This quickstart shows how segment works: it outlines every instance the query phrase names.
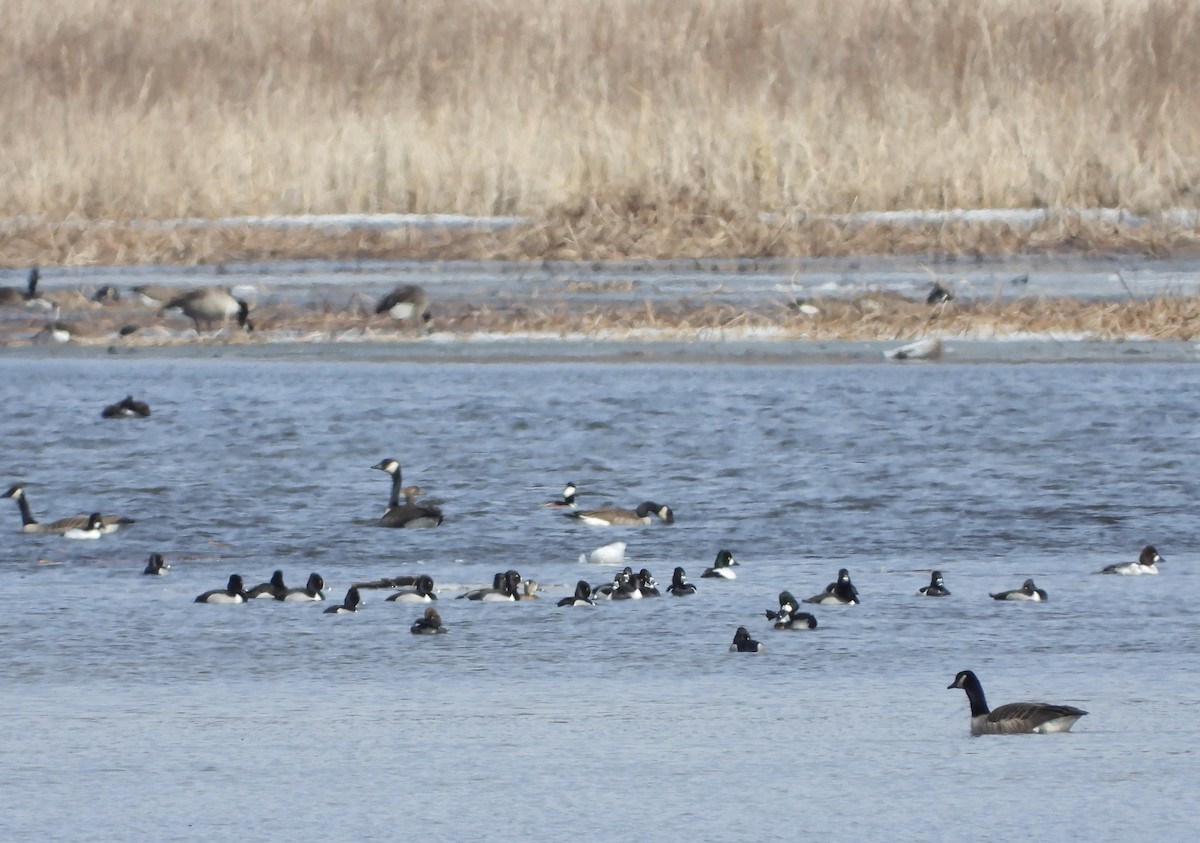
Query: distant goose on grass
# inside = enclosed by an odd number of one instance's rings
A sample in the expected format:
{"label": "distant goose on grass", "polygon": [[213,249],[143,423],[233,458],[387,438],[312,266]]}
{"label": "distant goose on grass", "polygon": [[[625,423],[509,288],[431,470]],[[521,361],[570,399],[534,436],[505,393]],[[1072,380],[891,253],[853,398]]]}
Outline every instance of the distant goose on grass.
{"label": "distant goose on grass", "polygon": [[161,554],[155,553],[150,555],[148,562],[143,571],[143,575],[163,576],[167,574],[171,566],[165,562],[164,558]]}
{"label": "distant goose on grass", "polygon": [[434,582],[431,576],[425,575],[418,575],[413,586],[403,588],[386,598],[386,602],[411,603],[428,603],[436,600],[437,596],[434,592]]}
{"label": "distant goose on grass", "polygon": [[543,507],[556,508],[563,508],[576,509],[576,503],[577,489],[574,483],[568,482],[562,493],[562,498],[559,500],[551,501],[543,504]]}
{"label": "distant goose on grass", "polygon": [[948,688],[962,688],[966,693],[970,703],[970,731],[973,736],[996,734],[1049,733],[1068,732],[1075,722],[1088,712],[1072,706],[1032,702],[1021,702],[1002,705],[994,710],[989,710],[980,681],[971,670],[960,671]]}
{"label": "distant goose on grass", "polygon": [[942,341],[938,338],[925,338],[892,350],[885,352],[885,358],[897,360],[935,360],[941,357],[943,350]]}
{"label": "distant goose on grass", "polygon": [[342,604],[333,606],[326,608],[323,613],[328,614],[338,614],[353,613],[357,611],[358,607],[361,603],[361,596],[358,589],[352,586],[348,590],[345,596]]}
{"label": "distant goose on grass", "polygon": [[248,319],[249,307],[246,301],[236,298],[226,290],[218,287],[204,287],[180,294],[166,302],[162,307],[162,311],[178,309],[193,321],[197,332],[201,332],[201,324],[211,331],[218,323],[223,326],[230,318],[235,319],[238,325],[248,331],[253,331],[253,323]]}
{"label": "distant goose on grass", "polygon": [[673,513],[669,506],[647,501],[642,503],[634,510],[612,507],[567,513],[566,517],[594,526],[640,526],[652,524],[652,515],[656,516],[663,525],[671,525],[674,521]]}
{"label": "distant goose on grass", "polygon": [[925,596],[937,597],[942,596],[949,596],[950,592],[945,586],[943,577],[940,571],[935,570],[931,574],[931,580],[929,585],[921,587],[918,593]]}
{"label": "distant goose on grass", "polygon": [[230,576],[226,588],[208,591],[196,597],[194,603],[222,604],[236,604],[245,602],[244,585],[241,575],[234,574]]}
{"label": "distant goose on grass", "polygon": [[679,597],[695,594],[697,590],[696,586],[687,581],[685,570],[683,567],[676,567],[673,572],[671,585],[666,590],[673,596]]}
{"label": "distant goose on grass", "polygon": [[1130,576],[1147,575],[1159,575],[1158,565],[1166,563],[1153,545],[1148,545],[1143,548],[1137,561],[1114,564],[1105,567],[1100,573]]}
{"label": "distant goose on grass", "polygon": [[13,287],[0,287],[0,306],[15,307],[29,305],[39,301],[36,290],[40,277],[40,273],[38,267],[32,267],[29,272],[25,290]]}
{"label": "distant goose on grass", "polygon": [[132,395],[128,395],[119,402],[106,406],[100,415],[104,418],[127,418],[134,417],[145,418],[151,415],[149,404],[134,399]]}
{"label": "distant goose on grass", "polygon": [[325,586],[323,578],[317,573],[312,573],[308,579],[306,586],[302,588],[287,589],[281,594],[276,595],[277,600],[288,602],[321,601],[325,599],[322,591]]}
{"label": "distant goose on grass", "polygon": [[101,514],[92,512],[85,527],[75,527],[67,530],[62,534],[65,538],[79,540],[92,540],[100,538],[105,532]]}
{"label": "distant goose on grass", "polygon": [[578,580],[573,596],[565,597],[559,600],[556,605],[559,607],[565,607],[594,606],[595,604],[591,599],[592,588],[585,580]]}
{"label": "distant goose on grass", "polygon": [[739,565],[732,555],[730,551],[722,549],[718,552],[713,566],[705,570],[700,577],[705,578],[711,578],[736,579],[736,572],[732,571],[732,567]]}
{"label": "distant goose on grass", "polygon": [[411,634],[423,635],[442,634],[447,632],[446,628],[443,624],[441,617],[435,608],[429,607],[425,611],[423,616],[415,621],[410,627]]}
{"label": "distant goose on grass", "polygon": [[933,287],[930,291],[926,298],[926,304],[933,305],[943,304],[951,301],[955,298],[952,293],[947,287],[943,286],[940,282],[935,280]]}
{"label": "distant goose on grass", "polygon": [[[20,510],[23,524],[21,532],[42,534],[49,533],[62,534],[71,529],[88,529],[91,515],[79,515],[67,517],[53,522],[41,524],[33,516],[22,485],[14,485],[2,496],[16,500]],[[121,526],[134,523],[133,519],[115,515],[102,515],[101,519],[104,533],[116,532]]]}
{"label": "distant goose on grass", "polygon": [[748,630],[744,627],[739,627],[736,631],[732,644],[730,646],[730,652],[745,652],[756,653],[765,651],[764,645],[750,637]]}
{"label": "distant goose on grass", "polygon": [[1047,600],[1048,595],[1046,591],[1037,587],[1031,577],[1025,581],[1020,589],[998,592],[990,595],[994,600],[1009,601],[1028,601],[1039,602]]}
{"label": "distant goose on grass", "polygon": [[428,298],[424,288],[414,285],[400,285],[380,299],[375,308],[375,314],[386,313],[395,320],[416,325],[429,322],[432,317],[428,307]]}
{"label": "distant goose on grass", "polygon": [[[376,526],[388,528],[406,528],[411,529],[438,527],[444,520],[441,510],[433,506],[423,506],[416,504],[414,498],[424,494],[422,488],[415,486],[403,487],[401,464],[394,459],[387,458],[374,465],[372,469],[383,471],[391,476],[392,484],[387,509],[377,522]],[[404,505],[399,502],[402,494],[405,499]]]}
{"label": "distant goose on grass", "polygon": [[247,599],[280,599],[289,590],[285,584],[282,570],[277,569],[273,573],[269,581],[258,585],[249,590],[246,595]]}
{"label": "distant goose on grass", "polygon": [[856,587],[852,584],[847,568],[839,569],[837,581],[826,586],[825,591],[806,599],[804,603],[827,605],[845,605],[856,604],[860,602]]}

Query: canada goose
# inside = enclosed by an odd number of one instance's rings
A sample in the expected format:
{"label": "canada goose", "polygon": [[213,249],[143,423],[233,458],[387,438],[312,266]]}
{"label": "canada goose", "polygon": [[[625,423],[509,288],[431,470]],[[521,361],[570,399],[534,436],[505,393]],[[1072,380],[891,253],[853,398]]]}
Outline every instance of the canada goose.
{"label": "canada goose", "polygon": [[361,602],[361,598],[358,588],[351,586],[347,592],[342,604],[326,608],[323,613],[328,614],[335,614],[352,613],[356,612]]}
{"label": "canada goose", "polygon": [[281,594],[276,594],[275,599],[288,602],[321,601],[325,599],[322,591],[325,586],[323,578],[315,572],[310,575],[304,588],[287,589]]}
{"label": "canada goose", "polygon": [[565,597],[558,601],[557,606],[562,607],[595,606],[594,602],[590,599],[592,591],[591,586],[584,580],[578,580],[573,596]]}
{"label": "canada goose", "polygon": [[736,572],[732,571],[732,567],[739,564],[728,550],[720,550],[717,555],[713,566],[705,570],[700,577],[705,578],[713,578],[736,579]]}
{"label": "canada goose", "polygon": [[595,549],[589,554],[581,554],[579,560],[581,564],[589,562],[593,564],[608,565],[623,565],[625,558],[625,553],[627,546],[627,542],[614,542]]}
{"label": "canada goose", "polygon": [[695,585],[687,582],[685,570],[681,567],[676,567],[673,573],[671,585],[667,589],[668,593],[674,596],[684,596],[695,594],[697,590]]}
{"label": "canada goose", "polygon": [[38,301],[36,290],[40,277],[40,273],[38,267],[34,267],[29,270],[26,290],[23,291],[14,287],[0,287],[0,306],[24,306]]}
{"label": "canada goose", "polygon": [[[414,498],[423,494],[423,490],[416,486],[402,487],[402,467],[395,459],[386,458],[370,468],[383,471],[392,477],[392,485],[387,509],[377,522],[376,526],[388,528],[431,528],[440,525],[443,520],[443,513],[436,507],[415,505]],[[405,504],[401,505],[399,499],[402,493],[405,497]]]}
{"label": "canada goose", "polygon": [[120,418],[137,417],[143,418],[151,416],[151,410],[147,403],[135,400],[131,395],[127,395],[122,401],[106,406],[101,413],[102,418]]}
{"label": "canada goose", "polygon": [[[14,485],[2,496],[16,500],[20,510],[23,523],[22,533],[63,533],[71,529],[88,529],[90,515],[79,515],[68,517],[46,524],[39,523],[33,516],[22,486]],[[134,523],[133,519],[115,515],[101,515],[104,533],[113,533],[122,526]]]}
{"label": "canada goose", "polygon": [[1077,720],[1088,713],[1076,707],[1035,702],[1022,702],[1006,704],[994,710],[989,710],[980,681],[972,671],[965,670],[958,673],[947,689],[962,688],[966,693],[970,703],[970,731],[973,736],[993,734],[1051,733],[1068,732]]}
{"label": "canada goose", "polygon": [[667,506],[648,501],[641,504],[634,510],[613,507],[567,513],[565,516],[593,526],[620,526],[647,525],[652,523],[651,514],[655,515],[663,525],[671,525],[674,521],[673,511]]}
{"label": "canada goose", "polygon": [[950,290],[942,285],[939,281],[935,281],[933,287],[926,298],[926,304],[933,305],[942,304],[953,300],[954,296]]}
{"label": "canada goose", "polygon": [[282,570],[277,569],[273,573],[269,581],[255,586],[246,593],[246,598],[250,600],[259,599],[280,599],[289,590],[285,584]]}
{"label": "canada goose", "polygon": [[931,574],[931,580],[929,585],[921,587],[918,593],[927,596],[935,597],[944,596],[949,596],[950,592],[945,586],[943,577],[940,571],[934,570]]}
{"label": "canada goose", "polygon": [[746,627],[739,627],[736,632],[732,643],[729,648],[730,652],[746,652],[755,653],[765,651],[765,647],[759,642],[751,638]]}
{"label": "canada goose", "polygon": [[213,287],[204,287],[185,292],[167,301],[160,312],[173,309],[181,309],[193,322],[198,333],[201,329],[202,322],[210,331],[217,322],[223,324],[230,318],[235,318],[238,325],[248,331],[253,331],[253,324],[248,318],[249,306],[244,300],[236,298],[224,289]]}
{"label": "canada goose", "polygon": [[1153,545],[1148,545],[1143,548],[1137,561],[1122,563],[1107,566],[1099,572],[1104,574],[1127,575],[1155,575],[1159,573],[1157,565],[1164,564],[1164,560]]}
{"label": "canada goose", "polygon": [[62,534],[65,538],[79,540],[93,540],[99,538],[105,533],[101,513],[92,513],[89,517],[85,527],[74,527],[67,530]]}
{"label": "canada goose", "polygon": [[852,584],[847,568],[839,569],[837,581],[826,586],[825,591],[804,600],[805,603],[829,605],[846,605],[859,603],[859,596],[856,587]]}
{"label": "canada goose", "polygon": [[552,501],[543,504],[543,507],[554,508],[563,508],[576,509],[576,504],[577,488],[574,483],[568,482],[564,489],[560,500]]}
{"label": "canada goose", "polygon": [[155,553],[150,555],[148,562],[142,573],[145,575],[165,576],[172,566],[168,565],[161,554]]}
{"label": "canada goose", "polygon": [[376,314],[388,313],[394,320],[409,322],[414,324],[430,322],[431,316],[428,306],[428,298],[423,288],[415,285],[403,285],[397,287],[380,299],[375,309]]}
{"label": "canada goose", "polygon": [[996,600],[1019,601],[1030,601],[1037,602],[1046,601],[1048,596],[1045,590],[1036,587],[1033,578],[1025,580],[1020,589],[994,593],[989,596]]}
{"label": "canada goose", "polygon": [[415,603],[428,603],[436,600],[437,596],[434,592],[434,582],[431,576],[425,575],[416,576],[414,585],[400,590],[386,598],[386,602]]}
{"label": "canada goose", "polygon": [[942,341],[938,338],[926,338],[886,352],[884,356],[889,359],[900,360],[935,360],[941,357],[943,350]]}
{"label": "canada goose", "polygon": [[132,291],[139,302],[148,307],[161,307],[176,298],[180,293],[178,288],[160,285],[139,285],[132,287]]}
{"label": "canada goose", "polygon": [[72,331],[69,325],[59,320],[56,307],[54,317],[47,320],[42,328],[30,338],[30,342],[37,345],[63,344],[69,342],[72,336]]}
{"label": "canada goose", "polygon": [[90,301],[103,304],[114,303],[120,301],[120,295],[118,289],[112,285],[103,285],[96,290],[90,297]]}
{"label": "canada goose", "polygon": [[815,629],[818,624],[817,619],[812,614],[791,609],[785,610],[775,614],[773,629],[781,631],[803,631]]}
{"label": "canada goose", "polygon": [[432,607],[428,607],[425,611],[423,616],[415,621],[410,627],[410,633],[419,635],[442,634],[446,633],[447,631],[437,610]]}
{"label": "canada goose", "polygon": [[229,577],[227,588],[208,591],[196,597],[194,603],[222,604],[237,604],[245,602],[244,584],[241,575],[234,574]]}
{"label": "canada goose", "polygon": [[765,611],[765,615],[768,620],[773,620],[786,617],[788,614],[797,610],[799,606],[799,601],[787,590],[780,592],[778,597],[779,611],[769,609]]}

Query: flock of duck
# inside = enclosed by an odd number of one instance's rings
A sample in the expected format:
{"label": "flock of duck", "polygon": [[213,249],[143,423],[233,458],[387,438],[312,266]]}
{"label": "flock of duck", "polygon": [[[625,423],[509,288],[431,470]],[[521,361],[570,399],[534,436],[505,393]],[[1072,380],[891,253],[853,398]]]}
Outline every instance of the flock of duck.
{"label": "flock of duck", "polygon": [[[971,711],[970,727],[972,735],[1064,732],[1088,712],[1069,706],[1040,703],[1013,703],[989,710],[979,678],[971,671],[961,671],[949,687],[966,691]],[[444,634],[447,629],[433,604],[438,598],[434,580],[427,574],[380,579],[352,584],[341,603],[325,609],[325,614],[350,614],[358,611],[364,590],[389,590],[388,602],[427,604],[423,614],[409,628],[416,635]],[[675,598],[696,594],[683,566],[674,568],[670,585],[662,590],[647,568],[636,572],[627,566],[609,581],[596,585],[579,579],[573,594],[557,601],[557,607],[595,606],[597,600],[634,600],[660,597],[663,591]],[[312,573],[303,588],[288,588],[282,570],[276,570],[270,580],[247,589],[241,574],[231,574],[225,587],[202,592],[193,602],[209,604],[238,604],[261,600],[292,602],[324,602],[325,582],[319,573]],[[818,628],[817,617],[800,609],[804,605],[857,605],[861,599],[847,569],[841,568],[836,579],[818,593],[799,601],[787,589],[778,595],[778,608],[765,609],[765,616],[778,631],[808,631]],[[442,525],[445,516],[437,507],[419,505],[415,499],[423,494],[419,486],[403,486],[401,463],[389,457],[370,467],[390,475],[391,487],[387,507],[375,525],[384,528],[427,529]],[[94,539],[133,523],[132,518],[98,513],[71,516],[47,523],[36,521],[22,485],[14,485],[3,495],[18,503],[24,533],[58,534],[67,538]],[[546,503],[576,522],[597,526],[626,526],[674,523],[671,507],[647,500],[633,509],[612,507],[584,510],[577,509],[577,487],[569,482],[560,499]],[[541,586],[512,569],[494,574],[492,586],[465,591],[457,598],[485,602],[536,600]],[[1153,546],[1147,545],[1135,561],[1109,565],[1098,573],[1124,576],[1157,575],[1164,559]],[[1029,578],[1019,588],[989,594],[994,600],[1041,602],[1048,599],[1047,592]],[[701,578],[736,580],[736,558],[723,548]],[[744,626],[738,626],[729,651],[755,654],[766,649]],[[149,415],[149,407],[129,397],[103,410],[104,417]],[[928,583],[916,592],[925,598],[950,596],[942,572],[934,570]],[[625,543],[617,542],[593,551],[592,561],[623,561]],[[171,570],[161,554],[152,554],[143,572],[147,576],[164,576]]]}

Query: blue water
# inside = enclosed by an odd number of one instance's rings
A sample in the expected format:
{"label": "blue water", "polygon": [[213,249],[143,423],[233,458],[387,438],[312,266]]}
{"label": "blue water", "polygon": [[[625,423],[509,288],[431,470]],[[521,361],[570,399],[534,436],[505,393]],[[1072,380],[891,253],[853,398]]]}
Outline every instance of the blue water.
{"label": "blue water", "polygon": [[[410,363],[381,361],[348,349],[341,359],[236,360],[206,358],[0,359],[3,484],[24,482],[35,514],[44,520],[100,509],[137,518],[137,524],[93,543],[20,534],[17,506],[2,500],[0,697],[5,725],[0,839],[348,839],[764,839],[781,835],[841,840],[1189,838],[1200,814],[1189,797],[1200,768],[1195,576],[1199,371],[1195,365],[747,365],[719,363]],[[240,572],[253,585],[278,567],[294,587],[319,570],[337,601],[352,581],[421,571],[434,576],[449,635],[420,639],[407,633],[420,608],[387,603],[374,591],[356,616],[323,616],[320,604],[195,605],[191,598]],[[978,672],[992,704],[1035,698],[1089,710],[1070,735],[969,738],[966,697],[945,687],[962,668]],[[665,585],[677,564],[700,586],[696,596],[555,609],[579,578],[603,583],[613,568],[579,563],[580,554],[617,539]],[[445,525],[430,531],[377,530],[389,482],[370,465],[389,456],[447,512]],[[849,569],[864,601],[857,607],[813,607],[821,626],[811,633],[774,633],[762,614],[785,587],[802,597],[820,591],[841,566]],[[654,500],[674,507],[675,526],[586,528],[540,506],[574,480],[584,507]],[[543,600],[506,605],[458,601],[453,596],[511,566],[545,585]],[[1096,577],[1101,566],[1131,559],[1150,541],[1167,557],[1161,577]],[[99,409],[131,392],[154,407],[149,420],[101,421]],[[1016,587],[1029,576],[1051,595],[1046,605],[995,603],[988,593]],[[732,583],[699,578],[722,547],[742,563]],[[760,656],[726,652],[739,624],[768,646]],[[936,566],[954,594],[940,601],[914,596]],[[140,576],[147,554],[159,551],[174,567],[165,579]]]}

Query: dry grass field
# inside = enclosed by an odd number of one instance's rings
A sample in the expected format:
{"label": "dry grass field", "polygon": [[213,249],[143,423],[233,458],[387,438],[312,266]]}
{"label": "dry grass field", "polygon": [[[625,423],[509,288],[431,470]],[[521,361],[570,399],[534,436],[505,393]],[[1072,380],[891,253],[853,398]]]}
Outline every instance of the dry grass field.
{"label": "dry grass field", "polygon": [[[997,226],[856,227],[814,219],[822,215],[886,209],[1120,207],[1142,215],[1194,204],[1200,169],[1200,4],[1182,0],[841,0],[307,0],[161,0],[133,4],[98,0],[5,0],[0,38],[0,217],[24,219],[0,225],[0,265],[187,262],[309,256],[582,258],[1055,250],[1133,250],[1156,253],[1195,248],[1198,232],[1163,224],[1132,228],[1083,222],[1067,214],[1034,229]],[[516,231],[459,237],[415,233],[167,230],[136,227],[131,221],[232,215],[339,212],[519,214],[533,221]]]}

